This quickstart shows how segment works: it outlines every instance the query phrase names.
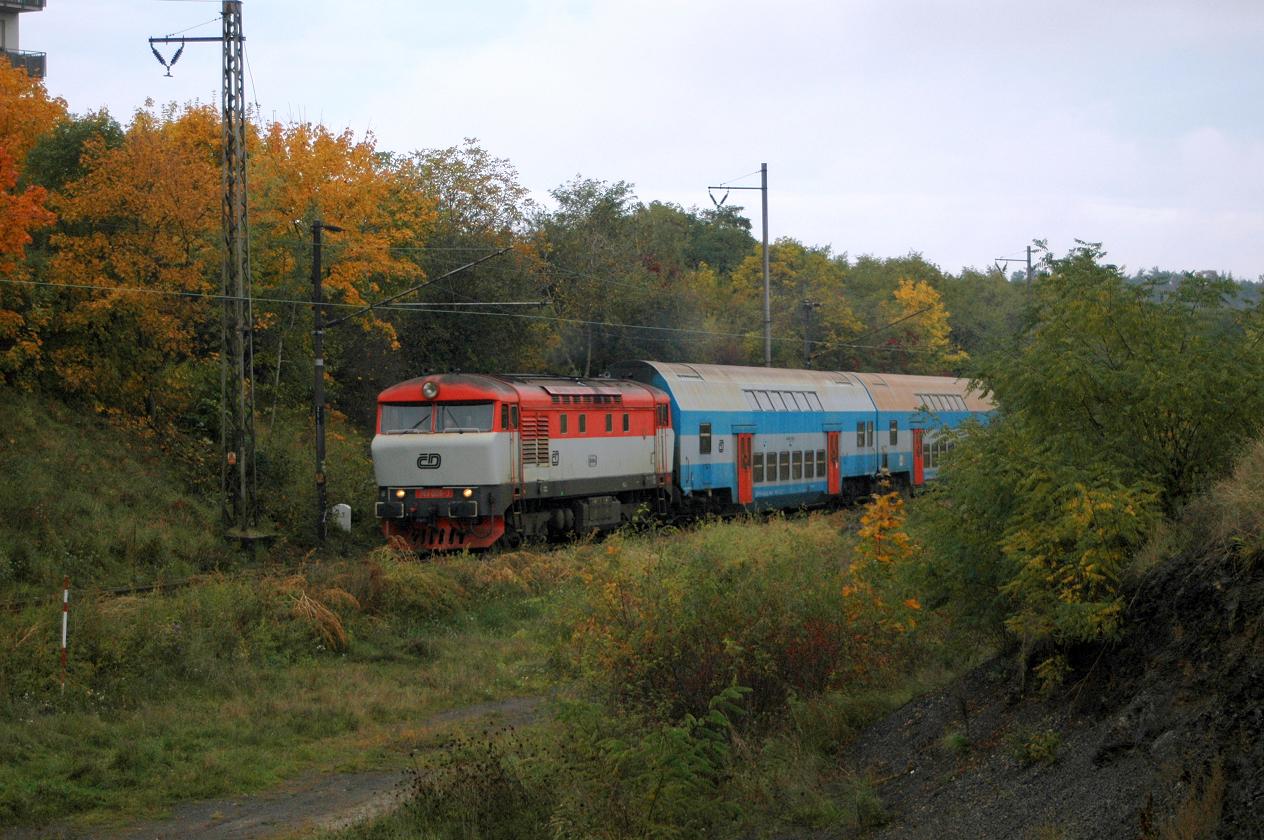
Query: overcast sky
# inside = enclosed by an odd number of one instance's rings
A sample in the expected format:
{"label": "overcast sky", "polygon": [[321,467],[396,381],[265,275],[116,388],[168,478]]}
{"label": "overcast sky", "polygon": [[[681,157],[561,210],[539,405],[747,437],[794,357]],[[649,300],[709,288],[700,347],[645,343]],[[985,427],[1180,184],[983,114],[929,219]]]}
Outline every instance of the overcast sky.
{"label": "overcast sky", "polygon": [[[1039,0],[860,0],[753,2],[745,0],[450,0],[440,3],[417,0],[245,0],[244,25],[252,84],[263,116],[373,132],[380,148],[400,151],[453,145],[470,136],[517,166],[523,183],[539,197],[574,175],[634,183],[640,199],[710,206],[705,187],[769,166],[770,233],[852,254],[899,255],[913,250],[952,272],[1020,254],[1034,237],[1061,253],[1077,239],[1103,242],[1112,259],[1128,268],[1216,269],[1254,280],[1264,272],[1264,3],[1257,0],[1043,2]],[[218,45],[191,44],[167,79],[145,40],[216,19],[188,35],[217,35],[219,2],[203,0],[48,0],[46,11],[22,15],[21,47],[48,52],[48,88],[78,112],[105,106],[123,122],[146,100],[219,102]],[[759,235],[758,193],[733,193],[729,201],[743,201]]]}

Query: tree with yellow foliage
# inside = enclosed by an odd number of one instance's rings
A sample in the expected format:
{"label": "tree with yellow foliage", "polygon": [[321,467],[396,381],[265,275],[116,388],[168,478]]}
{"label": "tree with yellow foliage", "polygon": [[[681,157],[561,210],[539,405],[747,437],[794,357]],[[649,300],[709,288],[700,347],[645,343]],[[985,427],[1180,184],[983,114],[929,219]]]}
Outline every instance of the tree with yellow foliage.
{"label": "tree with yellow foliage", "polygon": [[948,312],[937,289],[925,280],[901,277],[891,299],[881,308],[887,322],[893,325],[880,333],[881,342],[890,350],[886,353],[884,363],[893,371],[944,374],[956,373],[968,358],[967,354],[953,345]]}

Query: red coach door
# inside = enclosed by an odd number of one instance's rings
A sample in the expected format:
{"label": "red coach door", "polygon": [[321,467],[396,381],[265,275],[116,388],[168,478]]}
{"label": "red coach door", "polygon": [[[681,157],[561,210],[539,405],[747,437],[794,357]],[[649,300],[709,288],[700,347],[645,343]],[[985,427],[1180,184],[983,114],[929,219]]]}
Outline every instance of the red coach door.
{"label": "red coach door", "polygon": [[828,493],[832,495],[838,495],[841,491],[840,446],[840,433],[836,431],[826,432],[827,440],[827,459]]}
{"label": "red coach door", "polygon": [[924,430],[920,429],[912,429],[912,443],[913,475],[912,482],[914,486],[922,486],[925,482],[922,443]]}
{"label": "red coach door", "polygon": [[753,500],[752,461],[752,433],[738,433],[737,439],[738,502],[743,505],[749,505]]}

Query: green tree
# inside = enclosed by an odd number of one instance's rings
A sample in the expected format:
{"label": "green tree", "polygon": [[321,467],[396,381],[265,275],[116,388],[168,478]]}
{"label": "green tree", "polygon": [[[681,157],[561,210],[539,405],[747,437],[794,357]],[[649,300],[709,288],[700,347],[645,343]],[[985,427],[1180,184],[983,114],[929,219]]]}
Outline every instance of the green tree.
{"label": "green tree", "polygon": [[1000,406],[993,423],[965,435],[948,458],[920,525],[923,538],[933,549],[925,583],[931,603],[951,605],[974,623],[1009,632],[1026,650],[1110,636],[1117,628],[1121,609],[1120,578],[1129,557],[1161,515],[1173,515],[1188,497],[1226,469],[1245,441],[1258,433],[1264,410],[1264,357],[1259,313],[1235,310],[1226,305],[1233,288],[1222,279],[1188,275],[1166,289],[1127,280],[1096,245],[1082,245],[1063,258],[1046,260],[1046,272],[1033,287],[1020,331],[979,366],[980,380]]}
{"label": "green tree", "polygon": [[[863,330],[852,309],[846,279],[846,261],[833,257],[828,247],[809,247],[793,239],[781,238],[769,250],[769,268],[774,366],[803,367],[804,330],[809,329],[811,364],[819,368],[845,368],[855,355],[851,340]],[[732,302],[722,307],[730,313],[731,329],[746,333],[746,363],[763,364],[763,287],[762,254],[756,246],[734,271],[732,277]],[[821,305],[812,312],[811,322],[805,321],[802,303],[806,299]]]}

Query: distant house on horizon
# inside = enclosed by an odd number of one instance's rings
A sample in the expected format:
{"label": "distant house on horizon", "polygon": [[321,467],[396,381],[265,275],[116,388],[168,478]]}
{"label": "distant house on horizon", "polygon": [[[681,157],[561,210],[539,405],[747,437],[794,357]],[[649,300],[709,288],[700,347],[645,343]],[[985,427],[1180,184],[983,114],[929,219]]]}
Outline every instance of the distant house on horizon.
{"label": "distant house on horizon", "polygon": [[36,78],[44,78],[46,74],[46,53],[30,51],[20,49],[19,22],[22,12],[41,11],[45,8],[46,0],[0,0],[0,47],[12,66],[25,69],[30,76]]}

